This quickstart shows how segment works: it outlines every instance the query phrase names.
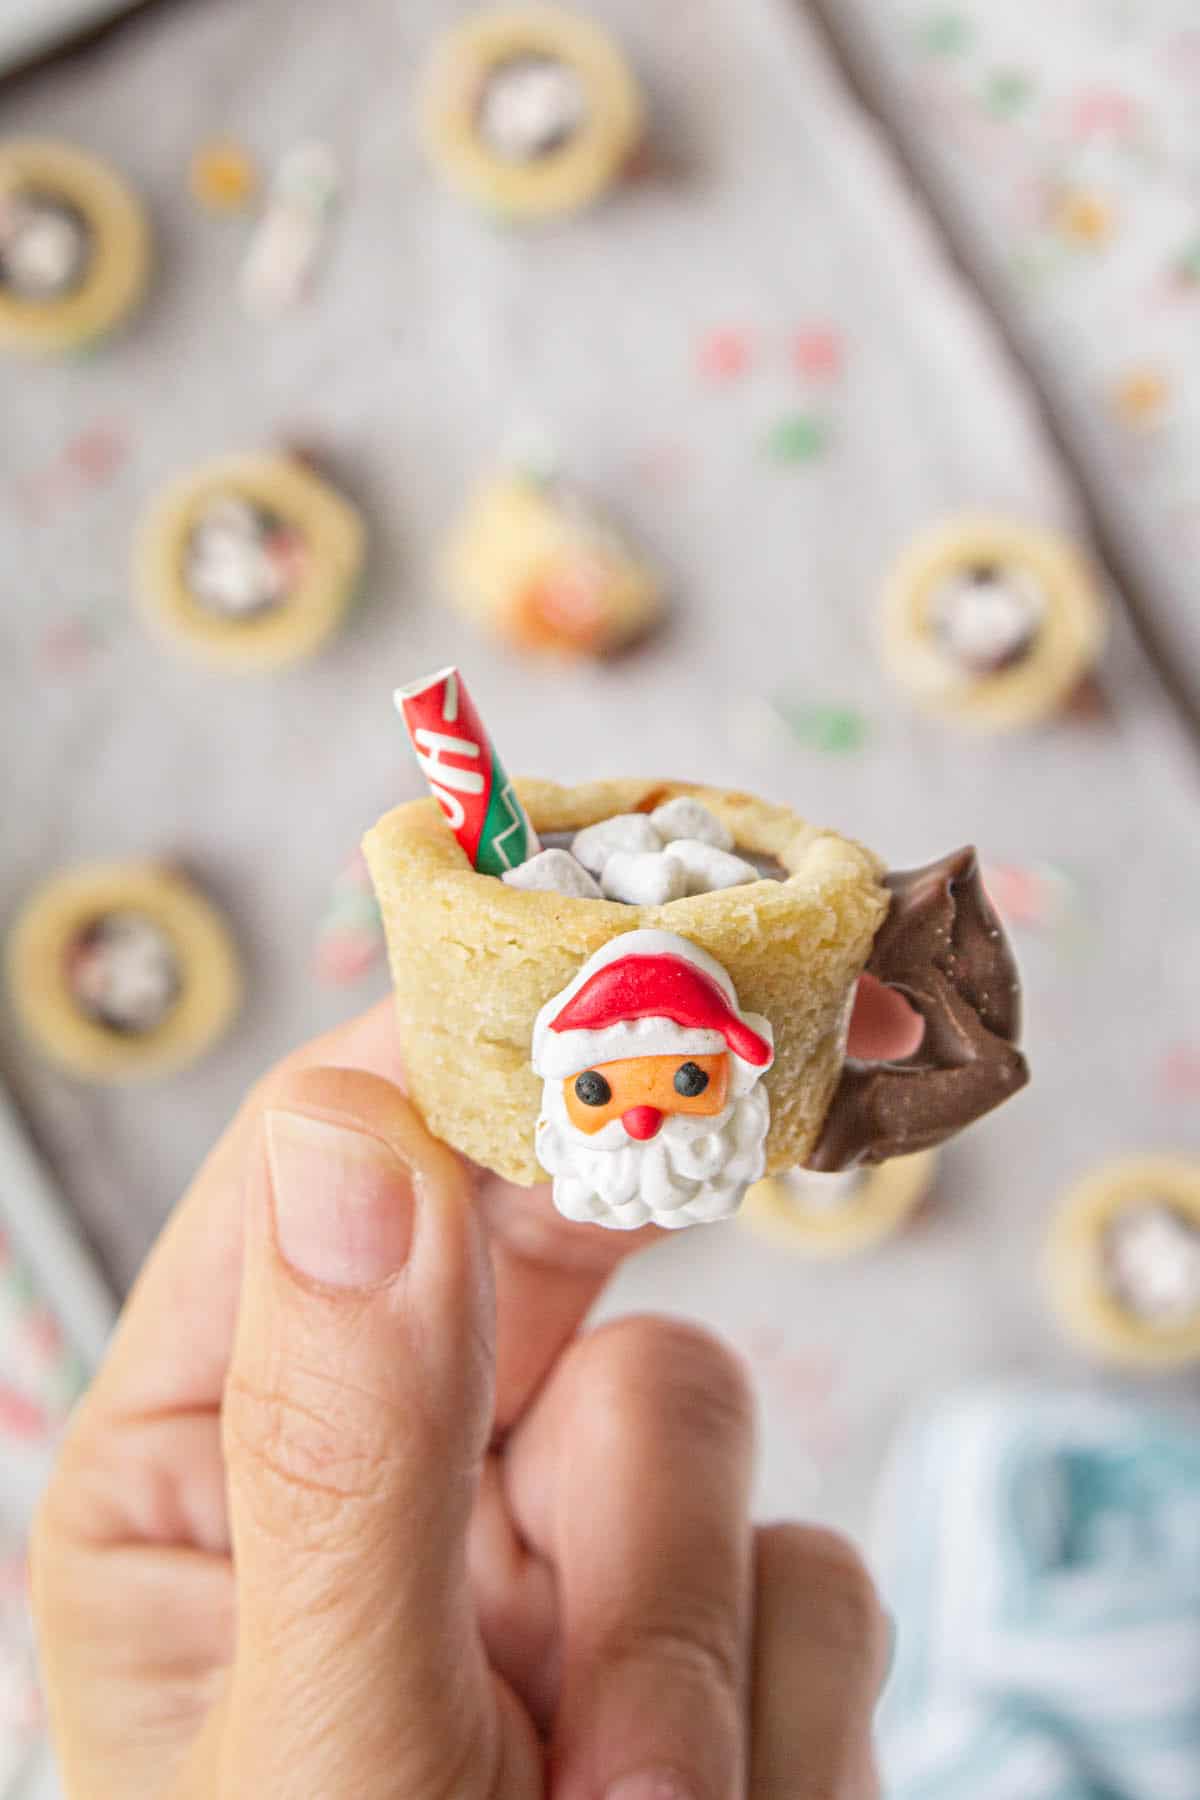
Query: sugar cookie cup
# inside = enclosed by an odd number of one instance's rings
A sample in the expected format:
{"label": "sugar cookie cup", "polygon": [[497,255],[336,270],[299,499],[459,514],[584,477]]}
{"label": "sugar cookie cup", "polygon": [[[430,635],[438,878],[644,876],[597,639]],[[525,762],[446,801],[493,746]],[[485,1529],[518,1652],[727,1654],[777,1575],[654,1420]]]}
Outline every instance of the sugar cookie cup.
{"label": "sugar cookie cup", "polygon": [[[936,1151],[925,1151],[872,1166],[862,1166],[837,1175],[820,1175],[802,1168],[765,1179],[749,1189],[741,1217],[754,1232],[807,1257],[833,1259],[870,1249],[903,1229],[931,1190],[938,1158]],[[823,1193],[817,1183],[829,1184]]]}
{"label": "sugar cookie cup", "polygon": [[473,871],[433,801],[414,802],[389,812],[367,835],[363,845],[384,919],[409,1089],[432,1131],[478,1163],[524,1186],[545,1178],[533,1149],[542,1088],[529,1059],[535,1021],[547,1002],[570,983],[591,955],[621,933],[649,927],[676,933],[710,954],[728,972],[743,1008],[770,1019],[774,1035],[774,1064],[763,1079],[771,1095],[767,1170],[784,1170],[804,1161],[816,1143],[843,1065],[849,1013],[855,986],[890,903],[877,861],[862,847],[751,796],[677,783],[624,780],[567,788],[536,780],[516,783],[533,825],[540,834],[571,833],[620,813],[650,811],[676,794],[692,793],[726,823],[740,849],[778,861],[786,879],[761,880],[648,908],[520,889]]}
{"label": "sugar cookie cup", "polygon": [[300,662],[316,654],[339,629],[357,591],[364,560],[364,529],[359,513],[343,496],[299,460],[285,455],[247,455],[217,460],[176,480],[153,502],[140,527],[135,546],[135,573],[142,610],[157,633],[192,658],[228,672],[253,674]]}
{"label": "sugar cookie cup", "polygon": [[423,136],[431,160],[451,185],[481,208],[516,222],[570,214],[594,202],[616,182],[643,134],[643,107],[638,85],[621,51],[597,25],[580,15],[549,5],[491,7],[454,28],[437,44],[424,78],[421,111]]}
{"label": "sugar cookie cup", "polygon": [[887,583],[879,626],[884,667],[922,710],[962,726],[985,731],[1020,729],[1060,712],[1099,659],[1106,637],[1106,620],[1096,581],[1082,552],[1064,535],[982,516],[953,520],[921,534],[900,557]]}
{"label": "sugar cookie cup", "polygon": [[655,573],[603,522],[561,499],[553,484],[513,475],[488,482],[473,497],[444,548],[443,581],[456,606],[476,624],[522,649],[568,656],[609,654],[648,633],[664,606],[662,586]]}
{"label": "sugar cookie cup", "polygon": [[0,349],[29,354],[61,354],[83,349],[116,330],[132,313],[143,297],[153,261],[146,211],[129,187],[107,165],[68,145],[45,139],[0,141]]}
{"label": "sugar cookie cup", "polygon": [[[58,875],[31,896],[11,931],[7,943],[7,971],[11,1000],[25,1033],[44,1055],[68,1073],[96,1082],[117,1083],[168,1074],[197,1060],[225,1032],[241,1000],[241,980],[237,955],[227,926],[212,904],[181,874],[152,862],[86,865]],[[172,979],[153,1020],[140,1029],[117,1028],[83,1001],[76,975],[78,951],[100,927],[115,920],[135,921],[164,947],[172,963]]]}
{"label": "sugar cookie cup", "polygon": [[[1200,1161],[1153,1155],[1105,1165],[1085,1177],[1066,1197],[1051,1226],[1043,1263],[1051,1306],[1067,1334],[1085,1350],[1110,1363],[1136,1369],[1166,1371],[1200,1363]],[[1159,1317],[1136,1307],[1114,1260],[1121,1252],[1113,1232],[1139,1214],[1158,1218],[1157,1243],[1132,1250],[1140,1258],[1141,1280],[1151,1280]],[[1127,1274],[1138,1275],[1139,1264],[1127,1265]],[[1158,1260],[1157,1268],[1146,1264],[1147,1253]],[[1195,1285],[1195,1306],[1190,1305],[1191,1285]],[[1169,1263],[1173,1253],[1179,1260],[1173,1270]],[[1169,1312],[1162,1312],[1164,1297],[1169,1301]]]}

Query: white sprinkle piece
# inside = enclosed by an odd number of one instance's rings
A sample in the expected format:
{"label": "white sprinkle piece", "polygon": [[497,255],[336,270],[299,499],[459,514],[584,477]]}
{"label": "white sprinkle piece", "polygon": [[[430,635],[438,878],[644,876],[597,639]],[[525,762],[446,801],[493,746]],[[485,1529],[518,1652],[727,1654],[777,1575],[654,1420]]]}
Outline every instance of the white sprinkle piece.
{"label": "white sprinkle piece", "polygon": [[734,839],[726,825],[701,802],[690,796],[680,795],[664,803],[649,815],[666,843],[678,840],[687,840],[710,844],[723,851],[733,851]]}
{"label": "white sprinkle piece", "polygon": [[651,906],[664,904],[684,896],[688,890],[687,870],[671,854],[660,851],[633,852],[617,850],[608,857],[602,877],[603,892],[610,899],[633,905]]}
{"label": "white sprinkle piece", "polygon": [[688,879],[687,894],[696,895],[757,881],[760,877],[757,869],[746,860],[702,841],[684,839],[671,841],[666,852],[683,866]]}
{"label": "white sprinkle piece", "polygon": [[522,890],[552,892],[568,897],[598,899],[602,897],[601,890],[596,881],[571,853],[561,848],[550,848],[542,851],[517,867],[504,872],[501,878],[506,884]]}
{"label": "white sprinkle piece", "polygon": [[595,876],[601,877],[610,856],[615,852],[657,852],[663,848],[663,838],[649,817],[643,814],[625,814],[615,816],[583,829],[572,839],[571,852],[578,861]]}

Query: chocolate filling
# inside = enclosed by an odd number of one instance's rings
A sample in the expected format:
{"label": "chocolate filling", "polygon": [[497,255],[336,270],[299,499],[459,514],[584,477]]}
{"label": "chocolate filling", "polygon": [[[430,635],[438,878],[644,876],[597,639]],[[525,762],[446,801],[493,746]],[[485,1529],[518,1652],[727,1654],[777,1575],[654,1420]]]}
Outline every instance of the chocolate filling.
{"label": "chocolate filling", "polygon": [[1028,1081],[1028,1067],[1016,1044],[1020,1023],[1020,989],[1016,965],[1002,928],[983,887],[974,850],[966,848],[922,869],[886,875],[893,904],[877,936],[867,968],[880,982],[899,991],[925,1022],[919,1050],[902,1062],[868,1064],[847,1060],[808,1167],[827,1172],[932,1148],[1016,1093]]}
{"label": "chocolate filling", "polygon": [[476,126],[482,142],[498,159],[515,164],[530,164],[551,156],[565,147],[580,131],[587,117],[587,96],[577,71],[568,63],[552,55],[530,53],[513,56],[496,65],[485,78],[476,111]]}
{"label": "chocolate filling", "polygon": [[68,985],[81,1011],[94,1022],[122,1036],[144,1035],[158,1028],[177,1001],[182,987],[179,959],[171,939],[153,919],[134,911],[116,911],[97,918],[77,938],[69,951],[67,971]]}
{"label": "chocolate filling", "polygon": [[0,286],[19,300],[50,303],[67,297],[82,287],[93,253],[93,233],[84,213],[64,197],[32,187],[0,196]]}
{"label": "chocolate filling", "polygon": [[184,580],[192,597],[201,608],[219,618],[239,622],[264,616],[285,606],[300,572],[304,551],[303,535],[280,515],[233,495],[214,501],[192,527],[184,552]]}

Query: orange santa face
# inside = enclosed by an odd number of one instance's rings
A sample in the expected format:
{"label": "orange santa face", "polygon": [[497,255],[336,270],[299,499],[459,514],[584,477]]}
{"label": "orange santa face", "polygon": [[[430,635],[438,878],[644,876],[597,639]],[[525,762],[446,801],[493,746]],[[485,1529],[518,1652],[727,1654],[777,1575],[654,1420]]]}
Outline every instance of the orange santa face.
{"label": "orange santa face", "polygon": [[729,1057],[727,1052],[689,1058],[676,1055],[652,1055],[618,1060],[594,1066],[563,1081],[565,1108],[574,1127],[591,1136],[614,1119],[621,1119],[630,1137],[642,1141],[655,1137],[668,1114],[717,1115],[727,1104],[729,1084]]}

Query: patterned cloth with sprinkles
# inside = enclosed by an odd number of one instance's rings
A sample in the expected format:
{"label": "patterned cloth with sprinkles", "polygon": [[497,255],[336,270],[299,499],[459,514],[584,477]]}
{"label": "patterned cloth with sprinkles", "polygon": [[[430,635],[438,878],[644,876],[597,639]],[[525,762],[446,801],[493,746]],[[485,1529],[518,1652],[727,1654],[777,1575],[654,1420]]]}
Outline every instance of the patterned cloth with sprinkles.
{"label": "patterned cloth with sprinkles", "polygon": [[0,1092],[0,1800],[47,1800],[56,1792],[47,1749],[28,1598],[26,1542],[31,1515],[50,1465],[58,1435],[101,1350],[113,1322],[110,1298],[69,1227],[46,1176],[34,1158]]}
{"label": "patterned cloth with sprinkles", "polygon": [[1200,706],[1200,609],[1196,608],[1194,572],[1200,544],[1200,361],[1196,353],[1200,300],[1200,209],[1197,205],[1196,130],[1200,97],[1200,15],[1193,0],[1077,0],[1040,10],[983,0],[825,0],[852,60],[862,61],[923,182],[942,200],[943,215],[1025,349],[1126,557],[1137,565],[1159,625],[1195,703]]}
{"label": "patterned cloth with sprinkles", "polygon": [[1194,1800],[1200,1789],[1200,1433],[1197,1420],[1105,1395],[999,1388],[966,1393],[941,1404],[903,1437],[885,1482],[877,1538],[877,1568],[886,1600],[899,1620],[895,1661],[880,1714],[881,1757],[888,1800]]}

